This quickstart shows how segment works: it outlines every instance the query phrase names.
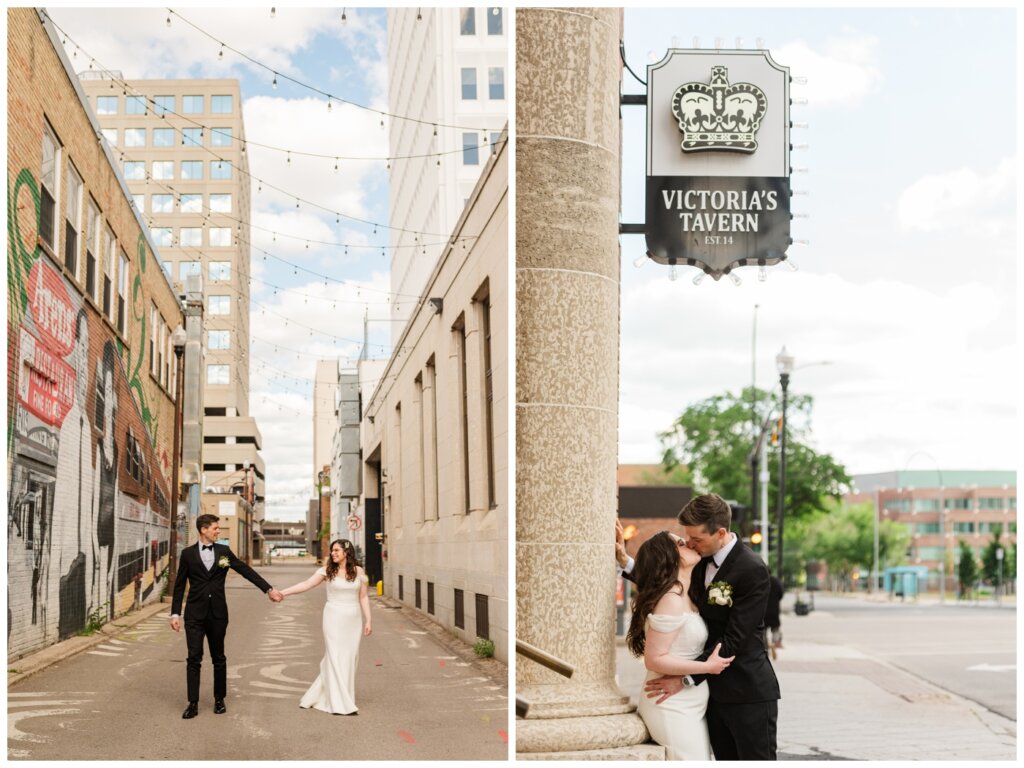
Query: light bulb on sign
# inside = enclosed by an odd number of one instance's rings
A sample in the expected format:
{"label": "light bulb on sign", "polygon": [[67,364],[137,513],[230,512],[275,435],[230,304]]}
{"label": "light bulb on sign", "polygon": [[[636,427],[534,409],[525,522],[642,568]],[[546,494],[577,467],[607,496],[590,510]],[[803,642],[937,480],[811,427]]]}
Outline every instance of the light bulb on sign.
{"label": "light bulb on sign", "polygon": [[739,275],[734,272],[729,272],[728,276],[733,285],[738,287],[742,284],[742,280]]}
{"label": "light bulb on sign", "polygon": [[706,276],[705,272],[701,271],[694,277],[692,281],[695,286],[699,286],[702,283]]}
{"label": "light bulb on sign", "polygon": [[648,257],[646,255],[642,255],[638,257],[633,261],[633,266],[637,268],[641,268],[648,261]]}

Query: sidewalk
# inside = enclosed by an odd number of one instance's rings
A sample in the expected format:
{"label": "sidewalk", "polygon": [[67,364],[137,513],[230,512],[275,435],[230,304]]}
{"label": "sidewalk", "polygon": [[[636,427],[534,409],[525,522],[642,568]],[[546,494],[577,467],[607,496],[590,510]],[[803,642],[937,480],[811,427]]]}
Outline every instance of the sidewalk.
{"label": "sidewalk", "polygon": [[[847,646],[787,643],[774,664],[783,696],[779,703],[778,748],[779,760],[1014,760],[1016,756],[1016,723],[976,704]],[[642,660],[632,658],[620,639],[616,650],[619,688],[635,702],[644,674]]]}

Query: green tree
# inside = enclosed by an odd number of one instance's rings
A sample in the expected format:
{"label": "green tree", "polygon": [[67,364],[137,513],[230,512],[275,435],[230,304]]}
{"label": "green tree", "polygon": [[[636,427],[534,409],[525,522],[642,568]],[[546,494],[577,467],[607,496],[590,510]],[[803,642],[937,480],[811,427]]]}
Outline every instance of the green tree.
{"label": "green tree", "polygon": [[[794,527],[794,533],[787,547],[792,546],[802,561],[824,560],[828,566],[830,576],[838,578],[848,586],[854,571],[866,574],[870,573],[874,557],[874,504],[870,502],[846,506],[827,498],[825,512],[817,512],[799,521]],[[879,527],[879,570],[903,562],[910,538],[907,527],[894,521],[884,520]]]}
{"label": "green tree", "polygon": [[656,471],[651,471],[645,470],[640,473],[640,479],[644,485],[653,486],[665,486],[672,485],[693,486],[693,478],[689,468],[683,465],[677,465],[668,471],[663,467]]}
{"label": "green tree", "polygon": [[973,592],[974,585],[978,577],[978,565],[973,550],[969,544],[963,540],[959,540],[959,556],[958,575],[960,587],[960,599],[969,598]]}
{"label": "green tree", "polygon": [[[998,583],[1000,575],[1000,565],[998,555],[998,550],[1003,547],[1005,559],[1006,552],[1001,541],[1002,529],[1001,525],[995,525],[992,532],[992,538],[987,544],[982,552],[981,558],[982,564],[982,575],[985,580],[993,585]],[[1005,562],[1004,560],[1002,576],[1004,583],[1006,578]]]}
{"label": "green tree", "polygon": [[[728,392],[691,404],[660,437],[663,451],[663,464],[667,472],[685,464],[692,472],[694,489],[701,493],[711,491],[745,505],[751,505],[751,457],[764,413],[781,414],[781,394],[747,387],[738,395]],[[786,523],[818,511],[826,511],[825,498],[839,499],[851,480],[844,467],[827,454],[817,452],[810,446],[812,399],[809,395],[791,395],[787,402],[786,464]],[[769,496],[773,510],[777,494],[779,445],[770,448],[768,457],[771,473]],[[753,427],[752,408],[755,395],[758,405],[757,430]]]}

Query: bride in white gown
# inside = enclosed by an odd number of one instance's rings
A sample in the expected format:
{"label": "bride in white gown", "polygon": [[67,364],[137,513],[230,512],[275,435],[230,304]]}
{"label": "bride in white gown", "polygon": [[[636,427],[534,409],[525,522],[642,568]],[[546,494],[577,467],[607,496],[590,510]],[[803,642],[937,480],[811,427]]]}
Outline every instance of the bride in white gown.
{"label": "bride in white gown", "polygon": [[[632,573],[637,589],[626,643],[635,656],[643,656],[647,670],[646,680],[665,675],[720,674],[733,659],[718,656],[719,645],[705,662],[695,660],[702,654],[708,635],[706,625],[687,593],[693,568],[700,560],[700,555],[688,548],[682,538],[667,532],[661,532],[645,542],[638,551]],[[668,760],[711,760],[711,752],[705,716],[708,699],[708,684],[687,687],[659,704],[640,690],[638,711],[654,741],[666,748]]]}
{"label": "bride in white gown", "polygon": [[331,543],[329,564],[320,568],[307,580],[281,591],[284,596],[302,593],[326,581],[327,594],[322,623],[325,647],[325,653],[320,665],[320,674],[300,700],[300,707],[316,709],[335,714],[358,714],[355,699],[355,675],[361,637],[371,635],[371,619],[366,577],[362,568],[357,565],[353,545],[348,540],[338,539]]}

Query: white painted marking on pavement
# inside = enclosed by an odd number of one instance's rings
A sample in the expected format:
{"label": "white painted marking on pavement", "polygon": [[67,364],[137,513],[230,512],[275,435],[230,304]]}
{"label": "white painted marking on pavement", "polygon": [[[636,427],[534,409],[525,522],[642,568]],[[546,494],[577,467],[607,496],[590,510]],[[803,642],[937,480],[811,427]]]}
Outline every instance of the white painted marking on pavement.
{"label": "white painted marking on pavement", "polygon": [[968,671],[1000,672],[1014,670],[1017,668],[1017,664],[1001,665],[993,665],[986,663],[981,664],[965,668]]}

